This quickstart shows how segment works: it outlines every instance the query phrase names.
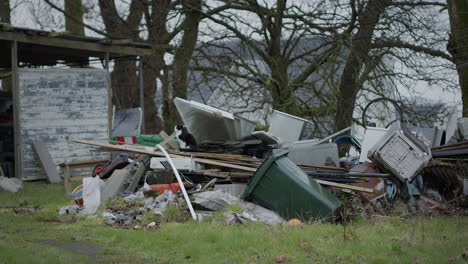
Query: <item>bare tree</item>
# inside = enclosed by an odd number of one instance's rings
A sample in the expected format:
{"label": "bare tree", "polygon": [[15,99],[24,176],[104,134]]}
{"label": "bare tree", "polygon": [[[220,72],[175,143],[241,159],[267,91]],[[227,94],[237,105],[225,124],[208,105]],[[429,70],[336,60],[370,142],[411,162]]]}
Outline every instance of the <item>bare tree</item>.
{"label": "bare tree", "polygon": [[[224,4],[229,4],[229,9],[215,15],[203,13],[208,22],[219,26],[209,28],[203,33],[204,43],[200,45],[193,69],[209,79],[220,75],[232,86],[237,86],[235,93],[237,98],[245,97],[247,101],[251,101],[250,90],[257,90],[256,94],[265,94],[259,98],[256,105],[245,108],[251,110],[262,108],[262,104],[271,104],[275,109],[302,116],[325,116],[331,109],[328,101],[332,92],[330,86],[335,82],[334,77],[339,69],[339,64],[329,62],[339,60],[342,44],[354,22],[345,21],[340,13],[351,12],[335,4],[321,1],[311,4],[301,4],[279,0],[272,3],[249,0],[242,1],[218,1]],[[311,107],[311,101],[318,102],[323,108]],[[326,81],[318,76],[329,76]],[[211,81],[205,81],[205,85]]]}
{"label": "bare tree", "polygon": [[447,48],[453,58],[453,62],[455,63],[459,78],[459,83],[461,88],[463,105],[463,116],[468,118],[468,2],[466,1],[447,0],[449,17],[450,17],[451,33]]}
{"label": "bare tree", "polygon": [[[105,32],[88,25],[84,25],[89,29],[113,39],[121,39],[145,42],[154,45],[153,54],[143,58],[143,65],[145,117],[145,127],[147,133],[156,133],[165,127],[157,112],[157,107],[155,103],[155,95],[158,85],[162,86],[166,100],[164,100],[164,115],[170,124],[175,123],[176,117],[169,90],[178,96],[186,97],[186,69],[197,40],[198,32],[198,26],[201,16],[197,10],[201,8],[201,0],[174,1],[168,0],[135,0],[127,2],[119,2],[118,6],[115,1],[99,0],[100,15],[105,28]],[[134,58],[116,58],[112,74],[112,83],[114,104],[119,108],[139,107],[137,64]],[[78,22],[66,10],[62,10],[48,0],[46,0],[53,8],[62,12],[73,21]],[[164,60],[169,51],[174,56],[173,61],[168,63]],[[174,44],[172,51],[167,48]]]}
{"label": "bare tree", "polygon": [[[455,87],[449,76],[452,71],[451,56],[443,50],[448,36],[441,34],[446,26],[440,18],[439,10],[446,5],[440,1],[369,0],[365,1],[316,1],[307,6],[296,3],[278,0],[273,2],[245,1],[220,1],[231,5],[229,10],[214,16],[205,15],[209,20],[221,26],[201,33],[205,35],[193,70],[203,72],[202,76],[207,80],[199,86],[215,84],[220,89],[228,83],[239,90],[230,92],[239,97],[242,89],[247,98],[249,89],[264,90],[275,109],[313,119],[317,128],[330,131],[352,125],[357,95],[374,94],[380,96],[398,95],[397,87],[405,87],[411,91],[415,83],[420,81],[449,89]],[[230,81],[214,82],[220,75]],[[329,123],[330,116],[334,116],[334,122]],[[299,43],[308,43],[306,49]]]}

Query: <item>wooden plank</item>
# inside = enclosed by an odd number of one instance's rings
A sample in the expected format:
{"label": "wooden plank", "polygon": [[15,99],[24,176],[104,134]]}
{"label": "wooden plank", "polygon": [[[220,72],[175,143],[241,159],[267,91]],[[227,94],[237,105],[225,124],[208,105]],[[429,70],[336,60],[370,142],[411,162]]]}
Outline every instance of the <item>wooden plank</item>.
{"label": "wooden plank", "polygon": [[52,37],[59,37],[67,35],[68,35],[72,34],[68,31],[65,31],[61,32],[51,32],[47,33],[47,36]]}
{"label": "wooden plank", "polygon": [[117,40],[111,40],[111,44],[116,45],[120,45],[131,44],[133,41],[130,39],[121,39]]}
{"label": "wooden plank", "polygon": [[71,181],[71,177],[70,170],[69,166],[65,166],[64,171],[64,186],[67,193],[72,191]]}
{"label": "wooden plank", "polygon": [[68,166],[73,166],[88,165],[88,166],[100,163],[105,163],[109,161],[108,159],[100,159],[98,160],[91,160],[83,161],[67,162],[59,164],[59,166],[63,167]]}
{"label": "wooden plank", "polygon": [[113,54],[128,55],[135,55],[133,56],[142,55],[149,55],[153,52],[151,48],[144,48],[129,46],[115,46],[96,42],[82,41],[59,38],[52,38],[45,36],[41,36],[34,34],[29,35],[22,32],[0,32],[0,39],[12,41],[16,40],[17,41],[23,43],[29,43],[39,45],[72,49],[81,50],[104,53],[109,52]]}
{"label": "wooden plank", "polygon": [[[111,149],[137,153],[146,154],[151,155],[149,156],[165,157],[163,153],[159,151],[150,151],[145,149],[139,148],[135,148],[124,145],[115,145],[93,141],[88,140],[72,139],[73,142],[91,145]],[[252,168],[244,166],[229,164],[217,161],[207,159],[199,158],[194,158],[193,160],[199,163],[212,165],[230,168],[248,171],[255,172],[257,168]],[[171,157],[183,157],[178,155],[170,154]]]}
{"label": "wooden plank", "polygon": [[231,164],[226,163],[212,160],[207,159],[195,158],[194,161],[199,163],[212,165],[236,169],[247,171],[254,172],[258,169],[256,168],[254,168],[243,166]]}
{"label": "wooden plank", "polygon": [[32,144],[34,152],[38,155],[41,166],[43,169],[50,183],[60,183],[61,181],[60,175],[58,173],[56,169],[56,166],[53,161],[51,156],[44,143],[40,142],[35,142]]}
{"label": "wooden plank", "polygon": [[262,164],[255,164],[251,163],[241,162],[231,160],[227,160],[224,159],[220,160],[219,161],[224,163],[238,165],[248,167],[252,167],[257,168]]}
{"label": "wooden plank", "polygon": [[12,85],[13,114],[14,130],[14,155],[15,177],[19,178],[23,178],[23,171],[21,151],[21,147],[22,141],[21,136],[20,113],[21,106],[20,105],[20,99],[18,69],[18,48],[17,41],[13,41],[11,49],[11,59],[12,79],[11,77]]}
{"label": "wooden plank", "polygon": [[196,152],[177,152],[171,151],[170,153],[183,156],[194,156],[206,158],[223,159],[231,159],[239,161],[256,162],[263,162],[264,160],[265,159],[251,158],[243,155],[227,154],[210,153]]}
{"label": "wooden plank", "polygon": [[349,172],[349,170],[344,168],[337,167],[327,166],[311,165],[303,164],[298,163],[297,166],[302,167],[313,169],[318,168],[318,169],[333,170],[345,172]]}
{"label": "wooden plank", "polygon": [[[73,139],[74,142],[86,144],[96,146],[113,149],[125,151],[130,152],[134,152],[138,153],[147,154],[151,156],[165,157],[160,151],[149,151],[144,149],[138,148],[134,148],[123,145],[115,145],[86,140]],[[199,163],[217,166],[235,169],[252,172],[256,172],[257,168],[248,167],[239,165],[231,164],[224,162],[214,160],[199,158],[194,158],[193,160]],[[368,192],[373,193],[373,189],[364,188],[350,185],[342,184],[327,181],[315,180],[321,184],[331,186],[352,190]],[[171,157],[180,157],[182,156],[170,154]],[[320,167],[325,167],[324,165]]]}
{"label": "wooden plank", "polygon": [[332,186],[335,187],[357,191],[372,193],[375,191],[372,189],[361,187],[350,185],[338,183],[328,181],[320,180],[314,180],[318,183],[322,185]]}
{"label": "wooden plank", "polygon": [[177,144],[174,142],[175,134],[176,133],[174,133],[169,136],[165,131],[161,131],[159,135],[163,140],[160,144],[161,146],[166,147],[167,144],[168,146],[168,147],[174,150],[178,150],[179,149]]}

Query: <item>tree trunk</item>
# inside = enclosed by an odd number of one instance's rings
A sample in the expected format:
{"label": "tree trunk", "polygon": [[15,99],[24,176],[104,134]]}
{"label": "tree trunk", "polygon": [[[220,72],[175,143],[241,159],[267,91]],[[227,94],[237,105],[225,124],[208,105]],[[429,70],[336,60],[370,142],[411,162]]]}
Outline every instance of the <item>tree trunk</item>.
{"label": "tree trunk", "polygon": [[297,111],[296,106],[294,91],[290,85],[288,70],[287,59],[282,56],[273,56],[273,61],[270,67],[271,73],[271,81],[268,86],[271,93],[272,99],[273,108],[277,110],[286,112],[290,114],[296,114]]}
{"label": "tree trunk", "polygon": [[[113,92],[113,103],[117,109],[124,109],[136,107],[140,106],[139,97],[139,83],[137,73],[137,64],[135,58],[121,58],[114,61],[114,68],[111,75],[111,84]],[[128,39],[137,40],[139,32],[138,30],[143,15],[144,7],[141,1],[131,1],[130,10],[126,20],[123,20],[118,13],[114,1],[104,0],[99,0],[99,4],[104,24],[106,28],[106,32],[114,39]],[[148,77],[145,72],[144,77]],[[67,0],[71,2],[76,0]]]}
{"label": "tree trunk", "polygon": [[[173,97],[177,97],[187,99],[188,72],[189,64],[197,42],[199,25],[200,21],[202,17],[199,11],[202,7],[202,0],[187,0],[182,2],[183,4],[183,10],[185,18],[182,30],[183,30],[183,34],[181,42],[175,52],[173,66]],[[174,105],[171,100],[170,104],[166,102],[164,112],[164,119],[166,127],[170,128],[174,127],[175,123],[179,121],[178,115]]]}
{"label": "tree trunk", "polygon": [[[85,36],[84,28],[83,19],[84,12],[82,2],[82,0],[65,0],[65,13],[68,15],[65,15],[65,26],[66,30],[72,35]],[[81,62],[70,61],[68,66],[75,67],[89,66],[89,62],[87,58],[86,60]]]}
{"label": "tree trunk", "polygon": [[65,15],[65,25],[66,31],[70,32],[73,35],[85,36],[84,30],[83,19],[84,12],[82,2],[82,0],[65,0],[65,12],[69,15]]}
{"label": "tree trunk", "polygon": [[447,0],[451,27],[451,34],[447,48],[451,55],[456,66],[459,78],[459,83],[461,88],[463,107],[463,117],[468,117],[468,31],[468,0]]}
{"label": "tree trunk", "polygon": [[117,109],[125,109],[137,107],[140,105],[139,98],[139,81],[138,77],[136,73],[137,69],[137,64],[135,58],[126,58],[122,59],[116,59],[113,70],[111,74],[111,83],[114,94],[113,103]]}
{"label": "tree trunk", "polygon": [[161,119],[158,115],[158,111],[155,100],[156,93],[157,87],[157,78],[160,77],[160,72],[164,65],[163,54],[154,54],[143,58],[144,86],[144,99],[145,131],[146,134],[155,134],[159,132],[164,129],[164,126]]}
{"label": "tree trunk", "polygon": [[11,19],[10,15],[11,11],[9,0],[0,0],[0,23],[6,23],[10,24],[11,23]]}
{"label": "tree trunk", "polygon": [[351,126],[354,107],[359,89],[358,82],[359,73],[364,61],[368,56],[371,47],[372,37],[380,16],[391,2],[391,0],[369,0],[365,9],[359,20],[359,29],[352,41],[348,57],[340,81],[338,94],[337,107],[335,118],[335,130],[338,131],[350,126]]}

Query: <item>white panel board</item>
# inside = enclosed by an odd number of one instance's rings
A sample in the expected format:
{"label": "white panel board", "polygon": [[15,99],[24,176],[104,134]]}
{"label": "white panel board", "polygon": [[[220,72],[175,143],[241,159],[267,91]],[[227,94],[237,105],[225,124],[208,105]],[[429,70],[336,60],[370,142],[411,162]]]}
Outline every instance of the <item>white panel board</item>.
{"label": "white panel board", "polygon": [[21,177],[27,180],[45,178],[39,164],[37,155],[33,151],[32,142],[44,142],[55,164],[74,161],[110,158],[106,152],[97,152],[88,146],[70,142],[69,139],[75,138],[99,140],[108,140],[108,100],[107,96],[108,74],[105,70],[93,69],[21,69],[19,73],[19,93],[21,148],[22,167]]}

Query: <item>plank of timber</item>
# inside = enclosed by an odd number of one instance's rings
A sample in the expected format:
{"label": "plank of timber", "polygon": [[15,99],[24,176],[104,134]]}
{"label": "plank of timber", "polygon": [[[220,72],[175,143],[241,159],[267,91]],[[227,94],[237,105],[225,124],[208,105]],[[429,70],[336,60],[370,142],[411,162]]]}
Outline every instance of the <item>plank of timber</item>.
{"label": "plank of timber", "polygon": [[260,164],[256,164],[243,162],[239,162],[231,160],[227,160],[223,159],[221,160],[219,160],[219,161],[224,163],[238,165],[248,167],[252,167],[257,168],[261,165]]}
{"label": "plank of timber", "polygon": [[41,142],[33,142],[33,148],[37,155],[38,155],[41,166],[45,172],[46,175],[50,183],[60,183],[61,181],[60,175],[58,173],[56,169],[56,166],[53,161],[52,158],[49,153],[45,144]]}
{"label": "plank of timber", "polygon": [[328,166],[312,165],[302,164],[298,163],[297,166],[307,168],[313,169],[317,168],[321,169],[334,170],[346,172],[350,171],[349,170],[344,168]]}
{"label": "plank of timber", "polygon": [[120,45],[129,44],[133,42],[131,39],[121,39],[117,40],[111,40],[111,44],[118,45]]}
{"label": "plank of timber", "polygon": [[139,163],[138,168],[134,175],[132,175],[127,188],[126,187],[126,191],[133,192],[134,192],[138,184],[145,173],[147,169],[150,158],[146,155],[143,155],[143,156],[139,158],[137,162]]}
{"label": "plank of timber", "polygon": [[257,169],[258,168],[254,168],[243,166],[221,162],[207,159],[195,158],[194,161],[199,163],[212,165],[230,168],[242,170],[247,171],[255,172]]}
{"label": "plank of timber", "polygon": [[72,191],[71,178],[70,168],[69,166],[65,166],[64,171],[64,186],[67,193]]}
{"label": "plank of timber", "polygon": [[171,151],[170,153],[179,155],[184,156],[195,156],[204,158],[225,159],[235,160],[239,161],[256,162],[263,162],[264,160],[265,159],[251,158],[246,156],[233,154],[225,154],[213,153],[193,152],[177,152]]}
{"label": "plank of timber", "polygon": [[147,47],[123,46],[108,45],[96,42],[80,41],[61,38],[52,38],[45,36],[41,36],[33,33],[29,34],[22,32],[3,32],[0,35],[0,39],[12,41],[16,40],[21,43],[29,43],[38,45],[42,45],[55,47],[66,48],[89,51],[102,53],[109,52],[112,54],[131,55],[135,56],[136,55],[142,56],[147,55],[152,53],[152,49]]}
{"label": "plank of timber", "polygon": [[364,192],[373,193],[374,191],[373,189],[361,187],[350,185],[338,183],[328,181],[320,180],[314,180],[318,183],[322,185],[324,185],[336,187],[344,189],[348,189],[351,190]]}
{"label": "plank of timber", "polygon": [[[93,141],[87,140],[73,139],[72,141],[79,143],[91,145],[110,149],[147,154],[151,156],[165,157],[160,151],[151,151],[141,148],[122,145],[115,145]],[[227,163],[225,162],[213,160],[202,158],[194,158],[193,160],[199,163],[218,166],[252,172],[256,172],[257,168]],[[327,185],[344,188],[352,190],[363,191],[361,187],[335,183],[326,181],[323,181],[325,186]],[[171,157],[181,157],[181,155],[170,154]],[[316,166],[323,168],[332,168],[337,169],[333,167],[322,166]],[[224,155],[218,154],[214,155],[209,155],[219,157]],[[238,155],[226,155],[227,156],[240,156]],[[374,192],[370,189],[367,189],[367,191]],[[177,154],[184,154],[186,153],[180,152]],[[259,158],[254,160],[260,160]],[[187,154],[190,155],[190,153]]]}
{"label": "plank of timber", "polygon": [[164,140],[159,144],[165,147],[167,144],[168,146],[168,147],[172,149],[177,150],[179,149],[177,144],[174,141],[175,135],[176,137],[175,133],[174,133],[169,136],[165,131],[161,131],[159,135]]}
{"label": "plank of timber", "polygon": [[72,34],[68,31],[65,31],[61,32],[51,32],[47,33],[47,36],[52,37],[59,37],[67,35],[68,35]]}
{"label": "plank of timber", "polygon": [[[93,141],[87,140],[76,139],[72,139],[73,142],[85,144],[111,149],[124,151],[145,154],[152,156],[165,157],[163,153],[159,151],[152,151],[140,148],[135,148],[123,145],[115,145]],[[244,166],[229,164],[217,161],[207,159],[199,158],[194,158],[193,160],[199,163],[213,165],[230,168],[248,171],[255,172],[257,168],[252,168]],[[178,155],[170,154],[171,157],[182,157]]]}
{"label": "plank of timber", "polygon": [[93,160],[81,161],[69,162],[61,163],[58,165],[62,167],[67,166],[74,166],[87,165],[87,166],[100,163],[105,163],[109,161],[108,159],[100,159],[98,160]]}

